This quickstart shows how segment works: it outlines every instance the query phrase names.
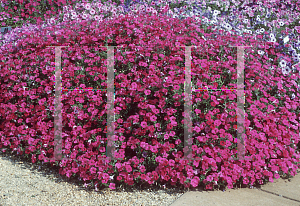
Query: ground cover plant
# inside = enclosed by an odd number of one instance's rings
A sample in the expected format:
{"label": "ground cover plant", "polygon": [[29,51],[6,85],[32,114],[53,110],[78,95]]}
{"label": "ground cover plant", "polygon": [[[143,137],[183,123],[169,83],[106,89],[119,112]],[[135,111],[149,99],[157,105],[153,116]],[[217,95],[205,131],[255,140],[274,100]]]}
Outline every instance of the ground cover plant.
{"label": "ground cover plant", "polygon": [[[136,185],[157,183],[172,186],[196,187],[203,184],[206,189],[227,187],[231,188],[236,184],[252,185],[256,183],[261,184],[286,175],[294,176],[299,165],[299,154],[296,150],[299,139],[298,121],[299,117],[299,66],[292,67],[298,60],[276,52],[276,43],[268,43],[246,34],[242,37],[220,30],[216,31],[191,18],[180,20],[176,18],[165,18],[155,15],[128,15],[114,19],[103,20],[100,25],[97,20],[76,20],[71,24],[63,24],[51,27],[53,32],[49,36],[49,31],[40,29],[36,32],[23,32],[24,38],[15,45],[10,44],[6,45],[6,51],[1,50],[1,103],[1,116],[5,118],[1,126],[1,147],[11,149],[30,158],[34,162],[44,162],[43,158],[53,156],[53,106],[49,106],[54,100],[54,49],[45,48],[50,45],[67,45],[71,46],[62,54],[62,84],[68,88],[83,87],[106,87],[106,49],[94,45],[121,45],[125,47],[115,49],[116,112],[117,134],[116,145],[118,155],[126,161],[113,161],[104,166],[104,162],[96,159],[104,156],[106,142],[105,133],[106,111],[105,92],[86,92],[70,91],[62,93],[63,117],[63,152],[74,161],[50,163],[60,167],[60,173],[68,177],[76,177],[96,187],[104,185],[113,189],[121,184]],[[227,46],[238,44],[243,45],[253,45],[253,49],[246,49],[245,62],[245,69],[246,155],[255,158],[252,162],[241,160],[231,161],[227,159],[235,154],[235,141],[236,129],[232,123],[236,121],[236,95],[233,91],[199,92],[193,94],[193,119],[194,125],[193,154],[203,159],[196,161],[175,160],[176,157],[183,157],[183,121],[184,49],[175,45],[203,45],[202,49],[192,49],[192,73],[201,75],[192,75],[193,86],[197,88],[206,85],[212,88],[232,87],[236,88],[236,49]]]}

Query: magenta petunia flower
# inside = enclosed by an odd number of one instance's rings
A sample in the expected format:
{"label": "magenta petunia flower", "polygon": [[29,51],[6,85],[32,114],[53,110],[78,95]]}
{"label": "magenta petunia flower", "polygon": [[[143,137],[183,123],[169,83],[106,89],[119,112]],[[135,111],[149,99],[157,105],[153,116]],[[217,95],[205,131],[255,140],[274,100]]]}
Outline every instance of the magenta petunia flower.
{"label": "magenta petunia flower", "polygon": [[141,125],[144,129],[147,125],[147,124],[144,120],[141,124]]}

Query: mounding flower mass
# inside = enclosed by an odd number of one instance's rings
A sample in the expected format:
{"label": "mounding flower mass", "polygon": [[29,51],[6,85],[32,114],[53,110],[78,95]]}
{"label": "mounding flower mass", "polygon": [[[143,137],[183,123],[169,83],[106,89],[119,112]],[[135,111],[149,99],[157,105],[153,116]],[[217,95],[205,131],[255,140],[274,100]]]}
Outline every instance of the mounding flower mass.
{"label": "mounding flower mass", "polygon": [[[50,46],[69,46],[61,49],[61,67],[62,87],[70,89],[61,93],[62,117],[62,154],[72,160],[50,161],[51,166],[58,165],[60,174],[69,178],[74,177],[97,186],[108,186],[113,189],[123,184],[128,186],[164,184],[174,187],[197,187],[202,185],[207,189],[259,184],[263,184],[281,176],[294,176],[299,166],[299,153],[296,146],[299,141],[299,65],[290,70],[285,66],[292,60],[275,52],[276,43],[268,43],[253,39],[249,36],[240,37],[221,30],[217,33],[201,25],[201,21],[190,18],[180,20],[175,18],[148,15],[136,16],[125,15],[115,19],[104,20],[100,23],[93,20],[85,20],[81,22],[70,22],[62,27],[53,26],[54,34],[48,35],[46,30],[19,33],[27,37],[16,45],[8,44],[7,49],[0,54],[1,75],[0,110],[0,129],[2,150],[10,149],[31,159],[33,163],[47,162],[46,158],[53,158],[54,138],[55,64],[55,48]],[[107,50],[106,46],[119,46],[114,48],[115,90],[115,156],[124,160],[102,160],[106,155],[106,126],[107,102],[106,91],[97,90],[83,91],[70,90],[76,88],[90,88],[107,89]],[[253,160],[228,160],[236,155],[237,117],[236,113],[237,99],[237,46],[251,45],[245,49],[244,59],[245,103],[245,155]],[[188,140],[192,142],[192,158],[200,158],[196,160],[177,159],[184,157],[184,122],[186,51],[184,46],[198,46],[191,48],[191,75],[192,87],[197,89],[206,87],[213,90],[192,91],[192,109],[193,137]]]}

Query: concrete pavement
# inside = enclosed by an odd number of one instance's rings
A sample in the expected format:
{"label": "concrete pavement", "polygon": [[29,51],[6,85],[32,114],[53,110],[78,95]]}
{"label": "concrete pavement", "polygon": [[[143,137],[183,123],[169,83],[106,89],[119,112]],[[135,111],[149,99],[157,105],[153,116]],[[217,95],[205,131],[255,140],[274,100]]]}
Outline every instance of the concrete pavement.
{"label": "concrete pavement", "polygon": [[169,206],[214,206],[218,205],[223,206],[261,206],[259,205],[268,206],[300,206],[300,171],[298,168],[297,175],[289,179],[274,179],[273,183],[269,182],[265,185],[262,185],[261,188],[256,188],[250,189],[248,188],[232,189],[224,191],[204,191],[200,190],[196,191],[190,191],[185,193],[178,199]]}

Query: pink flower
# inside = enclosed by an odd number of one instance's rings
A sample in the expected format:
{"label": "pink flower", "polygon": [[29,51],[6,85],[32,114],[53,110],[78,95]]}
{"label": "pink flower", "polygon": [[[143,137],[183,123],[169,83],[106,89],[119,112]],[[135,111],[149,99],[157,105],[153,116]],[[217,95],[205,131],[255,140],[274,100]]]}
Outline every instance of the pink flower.
{"label": "pink flower", "polygon": [[99,151],[101,152],[105,152],[105,147],[100,147]]}
{"label": "pink flower", "polygon": [[211,175],[207,176],[206,180],[207,179],[210,183],[213,179],[213,178]]}
{"label": "pink flower", "polygon": [[122,119],[118,119],[117,121],[120,125],[123,121]]}
{"label": "pink flower", "polygon": [[201,67],[205,68],[207,65],[208,64],[202,63],[201,62]]}
{"label": "pink flower", "polygon": [[141,125],[144,129],[147,125],[147,124],[144,120],[142,123],[141,121]]}
{"label": "pink flower", "polygon": [[175,90],[179,90],[180,87],[177,85],[175,85],[174,88]]}
{"label": "pink flower", "polygon": [[110,183],[109,188],[113,190],[117,189],[115,187],[115,183]]}
{"label": "pink flower", "polygon": [[152,121],[156,121],[157,119],[157,117],[153,115],[153,116],[150,117],[151,122]]}
{"label": "pink flower", "polygon": [[[210,182],[210,184],[206,185],[206,189],[208,190],[212,189],[212,185],[213,186]],[[229,189],[229,186],[228,187]],[[232,188],[232,187],[231,186],[231,188]]]}
{"label": "pink flower", "polygon": [[198,186],[200,181],[199,177],[195,176],[191,181],[191,185],[194,187],[197,187]]}
{"label": "pink flower", "polygon": [[151,91],[150,90],[146,90],[143,92],[147,95],[151,94]]}
{"label": "pink flower", "polygon": [[122,61],[123,59],[122,55],[121,57],[120,55],[118,58],[119,61]]}
{"label": "pink flower", "polygon": [[149,68],[150,69],[155,69],[155,66],[154,65],[150,65]]}
{"label": "pink flower", "polygon": [[218,127],[221,125],[221,121],[219,120],[215,120],[214,123],[215,126]]}
{"label": "pink flower", "polygon": [[153,112],[156,114],[160,113],[159,112],[159,110],[157,109],[153,109]]}
{"label": "pink flower", "polygon": [[125,137],[124,136],[120,136],[119,139],[120,141],[124,141],[125,139]]}
{"label": "pink flower", "polygon": [[135,90],[137,87],[137,85],[134,81],[131,85],[133,90]]}
{"label": "pink flower", "polygon": [[195,126],[194,131],[196,131],[198,133],[201,131],[199,127],[197,126]]}
{"label": "pink flower", "polygon": [[144,173],[146,170],[144,165],[141,165],[140,168],[139,168],[142,173]]}
{"label": "pink flower", "polygon": [[195,109],[196,114],[200,114],[201,112],[201,110],[197,109]]}
{"label": "pink flower", "polygon": [[160,128],[160,123],[156,123],[155,126],[156,128]]}
{"label": "pink flower", "polygon": [[271,182],[275,182],[274,181],[272,177],[269,177],[269,181]]}
{"label": "pink flower", "polygon": [[130,165],[126,165],[125,167],[127,171],[127,172],[131,172],[132,171],[132,167]]}
{"label": "pink flower", "polygon": [[175,166],[175,161],[171,159],[169,161],[169,165],[171,166]]}
{"label": "pink flower", "polygon": [[121,87],[126,87],[127,84],[124,82],[122,82],[121,85]]}
{"label": "pink flower", "polygon": [[176,143],[177,145],[181,143],[181,141],[182,140],[178,139],[175,141],[175,145]]}
{"label": "pink flower", "polygon": [[277,179],[281,178],[280,177],[280,175],[276,173],[275,172],[274,177]]}
{"label": "pink flower", "polygon": [[197,151],[198,149],[197,145],[192,145],[192,149],[193,151]]}
{"label": "pink flower", "polygon": [[154,132],[155,131],[155,127],[152,125],[147,128],[151,131],[149,132]]}
{"label": "pink flower", "polygon": [[154,146],[149,149],[154,153],[157,153],[158,152],[157,147]]}
{"label": "pink flower", "polygon": [[244,179],[243,177],[243,184],[248,185],[249,183],[249,179],[245,177]]}
{"label": "pink flower", "polygon": [[171,125],[173,126],[177,126],[177,122],[175,121],[171,121]]}
{"label": "pink flower", "polygon": [[90,170],[91,174],[95,174],[96,172],[96,168],[95,167],[91,167]]}
{"label": "pink flower", "polygon": [[148,180],[148,176],[144,174],[141,174],[141,178],[142,180],[146,180],[147,181]]}
{"label": "pink flower", "polygon": [[175,132],[173,131],[171,131],[169,135],[174,137],[175,136]]}
{"label": "pink flower", "polygon": [[203,97],[206,101],[209,97],[209,95],[208,94],[204,94]]}

